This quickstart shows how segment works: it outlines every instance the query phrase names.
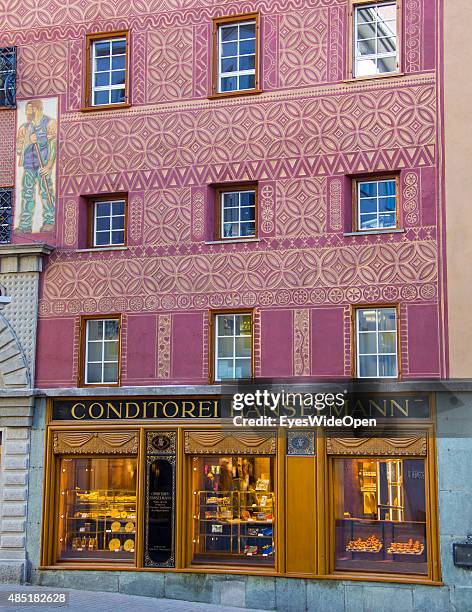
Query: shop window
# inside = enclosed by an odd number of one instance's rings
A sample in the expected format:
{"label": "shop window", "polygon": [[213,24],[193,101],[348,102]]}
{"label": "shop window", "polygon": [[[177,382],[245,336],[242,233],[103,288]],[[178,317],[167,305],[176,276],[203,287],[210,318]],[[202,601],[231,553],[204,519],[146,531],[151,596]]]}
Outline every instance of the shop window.
{"label": "shop window", "polygon": [[17,52],[16,47],[5,47],[0,49],[0,107],[15,107],[16,103],[16,68]]}
{"label": "shop window", "polygon": [[192,558],[193,563],[274,566],[275,547],[274,532],[275,510],[274,457],[228,454],[223,455],[201,456],[192,457],[192,482],[194,502],[193,515]]}
{"label": "shop window", "polygon": [[373,308],[361,308],[355,309],[356,347],[356,365],[358,378],[397,378],[399,373],[398,362],[397,307],[385,308]]}
{"label": "shop window", "polygon": [[335,554],[335,570],[405,574],[428,574],[425,474],[425,459],[377,458],[335,458],[334,463]]}
{"label": "shop window", "polygon": [[214,316],[215,333],[214,338],[214,377],[216,381],[240,379],[250,379],[252,375],[252,313],[221,313]]}
{"label": "shop window", "polygon": [[399,196],[398,181],[397,177],[390,177],[386,178],[368,178],[358,179],[353,182],[353,200],[355,203],[355,217],[354,231],[360,231],[394,229],[399,227]]}
{"label": "shop window", "polygon": [[241,188],[234,186],[217,189],[217,239],[233,239],[255,237],[256,233],[257,205],[257,190],[256,186]]}
{"label": "shop window", "polygon": [[83,383],[87,385],[117,385],[119,381],[120,326],[120,318],[112,318],[100,319],[86,319],[83,321],[84,369]]}
{"label": "shop window", "polygon": [[87,62],[86,85],[86,107],[103,107],[125,105],[128,101],[128,32],[120,32],[114,34],[94,35],[87,36]]}
{"label": "shop window", "polygon": [[126,226],[127,198],[123,196],[119,197],[111,197],[95,199],[90,202],[89,214],[90,240],[90,247],[101,247],[122,246],[126,244]]}
{"label": "shop window", "polygon": [[353,77],[364,77],[392,73],[399,70],[399,38],[398,34],[399,24],[399,12],[397,2],[384,1],[368,3],[363,2],[355,3],[353,7]]}
{"label": "shop window", "polygon": [[61,457],[59,465],[60,474],[58,559],[62,561],[108,561],[133,562],[135,557],[136,526],[137,522],[136,505],[137,462],[135,458],[122,457],[114,458],[93,458],[89,457],[77,458]]}
{"label": "shop window", "polygon": [[213,93],[218,95],[238,92],[245,93],[257,91],[259,87],[259,80],[258,35],[259,30],[258,15],[245,15],[238,17],[215,19],[213,32],[214,40],[215,68],[214,72]]}

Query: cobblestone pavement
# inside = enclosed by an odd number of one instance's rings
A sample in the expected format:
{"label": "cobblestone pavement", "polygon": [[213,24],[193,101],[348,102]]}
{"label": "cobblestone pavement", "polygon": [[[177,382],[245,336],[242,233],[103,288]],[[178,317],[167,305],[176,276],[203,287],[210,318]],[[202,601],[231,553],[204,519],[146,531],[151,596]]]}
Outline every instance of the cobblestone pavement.
{"label": "cobblestone pavement", "polygon": [[[156,599],[123,594],[119,593],[80,591],[69,589],[63,589],[23,585],[0,584],[0,610],[7,612],[63,612],[116,612],[120,611],[133,612],[153,611],[158,612],[242,612],[240,608],[166,599]],[[8,596],[12,593],[19,593],[29,595],[38,594],[66,593],[69,597],[69,603],[60,605],[26,603],[22,604],[15,604],[8,600]],[[262,612],[253,609],[251,612]]]}

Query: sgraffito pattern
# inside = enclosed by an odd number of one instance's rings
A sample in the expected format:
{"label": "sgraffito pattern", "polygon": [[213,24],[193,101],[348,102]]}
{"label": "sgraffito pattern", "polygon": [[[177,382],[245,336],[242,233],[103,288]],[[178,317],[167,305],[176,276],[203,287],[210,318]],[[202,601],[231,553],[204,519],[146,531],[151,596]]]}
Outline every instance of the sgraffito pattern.
{"label": "sgraffito pattern", "polygon": [[340,231],[342,228],[342,183],[341,179],[332,179],[329,184],[329,229],[332,231]]}
{"label": "sgraffito pattern", "polygon": [[406,225],[417,225],[419,221],[419,177],[417,173],[413,171],[408,171],[404,177],[403,194],[403,207],[404,221]]}
{"label": "sgraffito pattern", "polygon": [[311,372],[310,330],[310,313],[309,309],[296,309],[294,312],[294,344],[293,348],[294,376],[308,376]]}
{"label": "sgraffito pattern", "polygon": [[67,200],[65,204],[64,217],[64,243],[68,246],[72,246],[76,244],[77,240],[78,219],[77,216],[77,202],[74,200]]}
{"label": "sgraffito pattern", "polygon": [[422,48],[423,5],[423,0],[405,0],[405,72],[417,72],[421,70],[423,65]]}
{"label": "sgraffito pattern", "polygon": [[43,42],[33,45],[20,47],[18,53],[18,82],[17,95],[21,98],[44,95],[55,95],[66,92],[68,75],[68,43],[58,41],[47,43]]}
{"label": "sgraffito pattern", "polygon": [[171,357],[171,338],[172,318],[170,314],[158,315],[158,339],[156,360],[157,366],[157,379],[167,379],[170,377]]}
{"label": "sgraffito pattern", "polygon": [[279,181],[277,199],[282,209],[277,216],[277,235],[304,237],[325,232],[326,210],[326,178],[307,178],[298,180]]}
{"label": "sgraffito pattern", "polygon": [[14,185],[15,167],[15,110],[3,109],[0,115],[0,157],[1,161],[0,166],[0,187],[9,187]]}
{"label": "sgraffito pattern", "polygon": [[177,244],[190,240],[191,215],[190,198],[190,189],[170,189],[168,190],[150,190],[145,192],[144,207],[144,243],[149,244]]}

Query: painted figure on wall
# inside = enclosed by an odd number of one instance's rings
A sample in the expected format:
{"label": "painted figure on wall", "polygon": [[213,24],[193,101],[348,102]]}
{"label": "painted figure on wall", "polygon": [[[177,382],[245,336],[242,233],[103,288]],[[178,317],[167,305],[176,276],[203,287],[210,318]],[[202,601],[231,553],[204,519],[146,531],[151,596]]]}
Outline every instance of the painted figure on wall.
{"label": "painted figure on wall", "polygon": [[17,186],[15,216],[15,230],[20,233],[30,233],[49,232],[54,230],[56,197],[55,178],[57,143],[57,98],[49,99],[36,99],[19,102],[18,108],[17,157]]}

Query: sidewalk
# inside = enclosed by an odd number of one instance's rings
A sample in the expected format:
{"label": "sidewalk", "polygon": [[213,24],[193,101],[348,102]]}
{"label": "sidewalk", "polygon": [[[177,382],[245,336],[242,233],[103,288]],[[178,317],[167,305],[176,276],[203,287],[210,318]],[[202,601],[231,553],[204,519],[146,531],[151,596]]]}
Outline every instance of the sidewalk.
{"label": "sidewalk", "polygon": [[[205,603],[196,603],[178,600],[148,598],[117,593],[81,591],[26,585],[0,584],[0,610],[7,612],[37,612],[41,611],[46,612],[145,612],[149,611],[160,612],[242,612],[241,608],[214,605]],[[42,603],[31,603],[17,604],[7,601],[10,593],[23,593],[28,594],[39,593],[47,595],[53,593],[66,593],[69,597],[68,605]],[[253,609],[251,612],[262,612]]]}

